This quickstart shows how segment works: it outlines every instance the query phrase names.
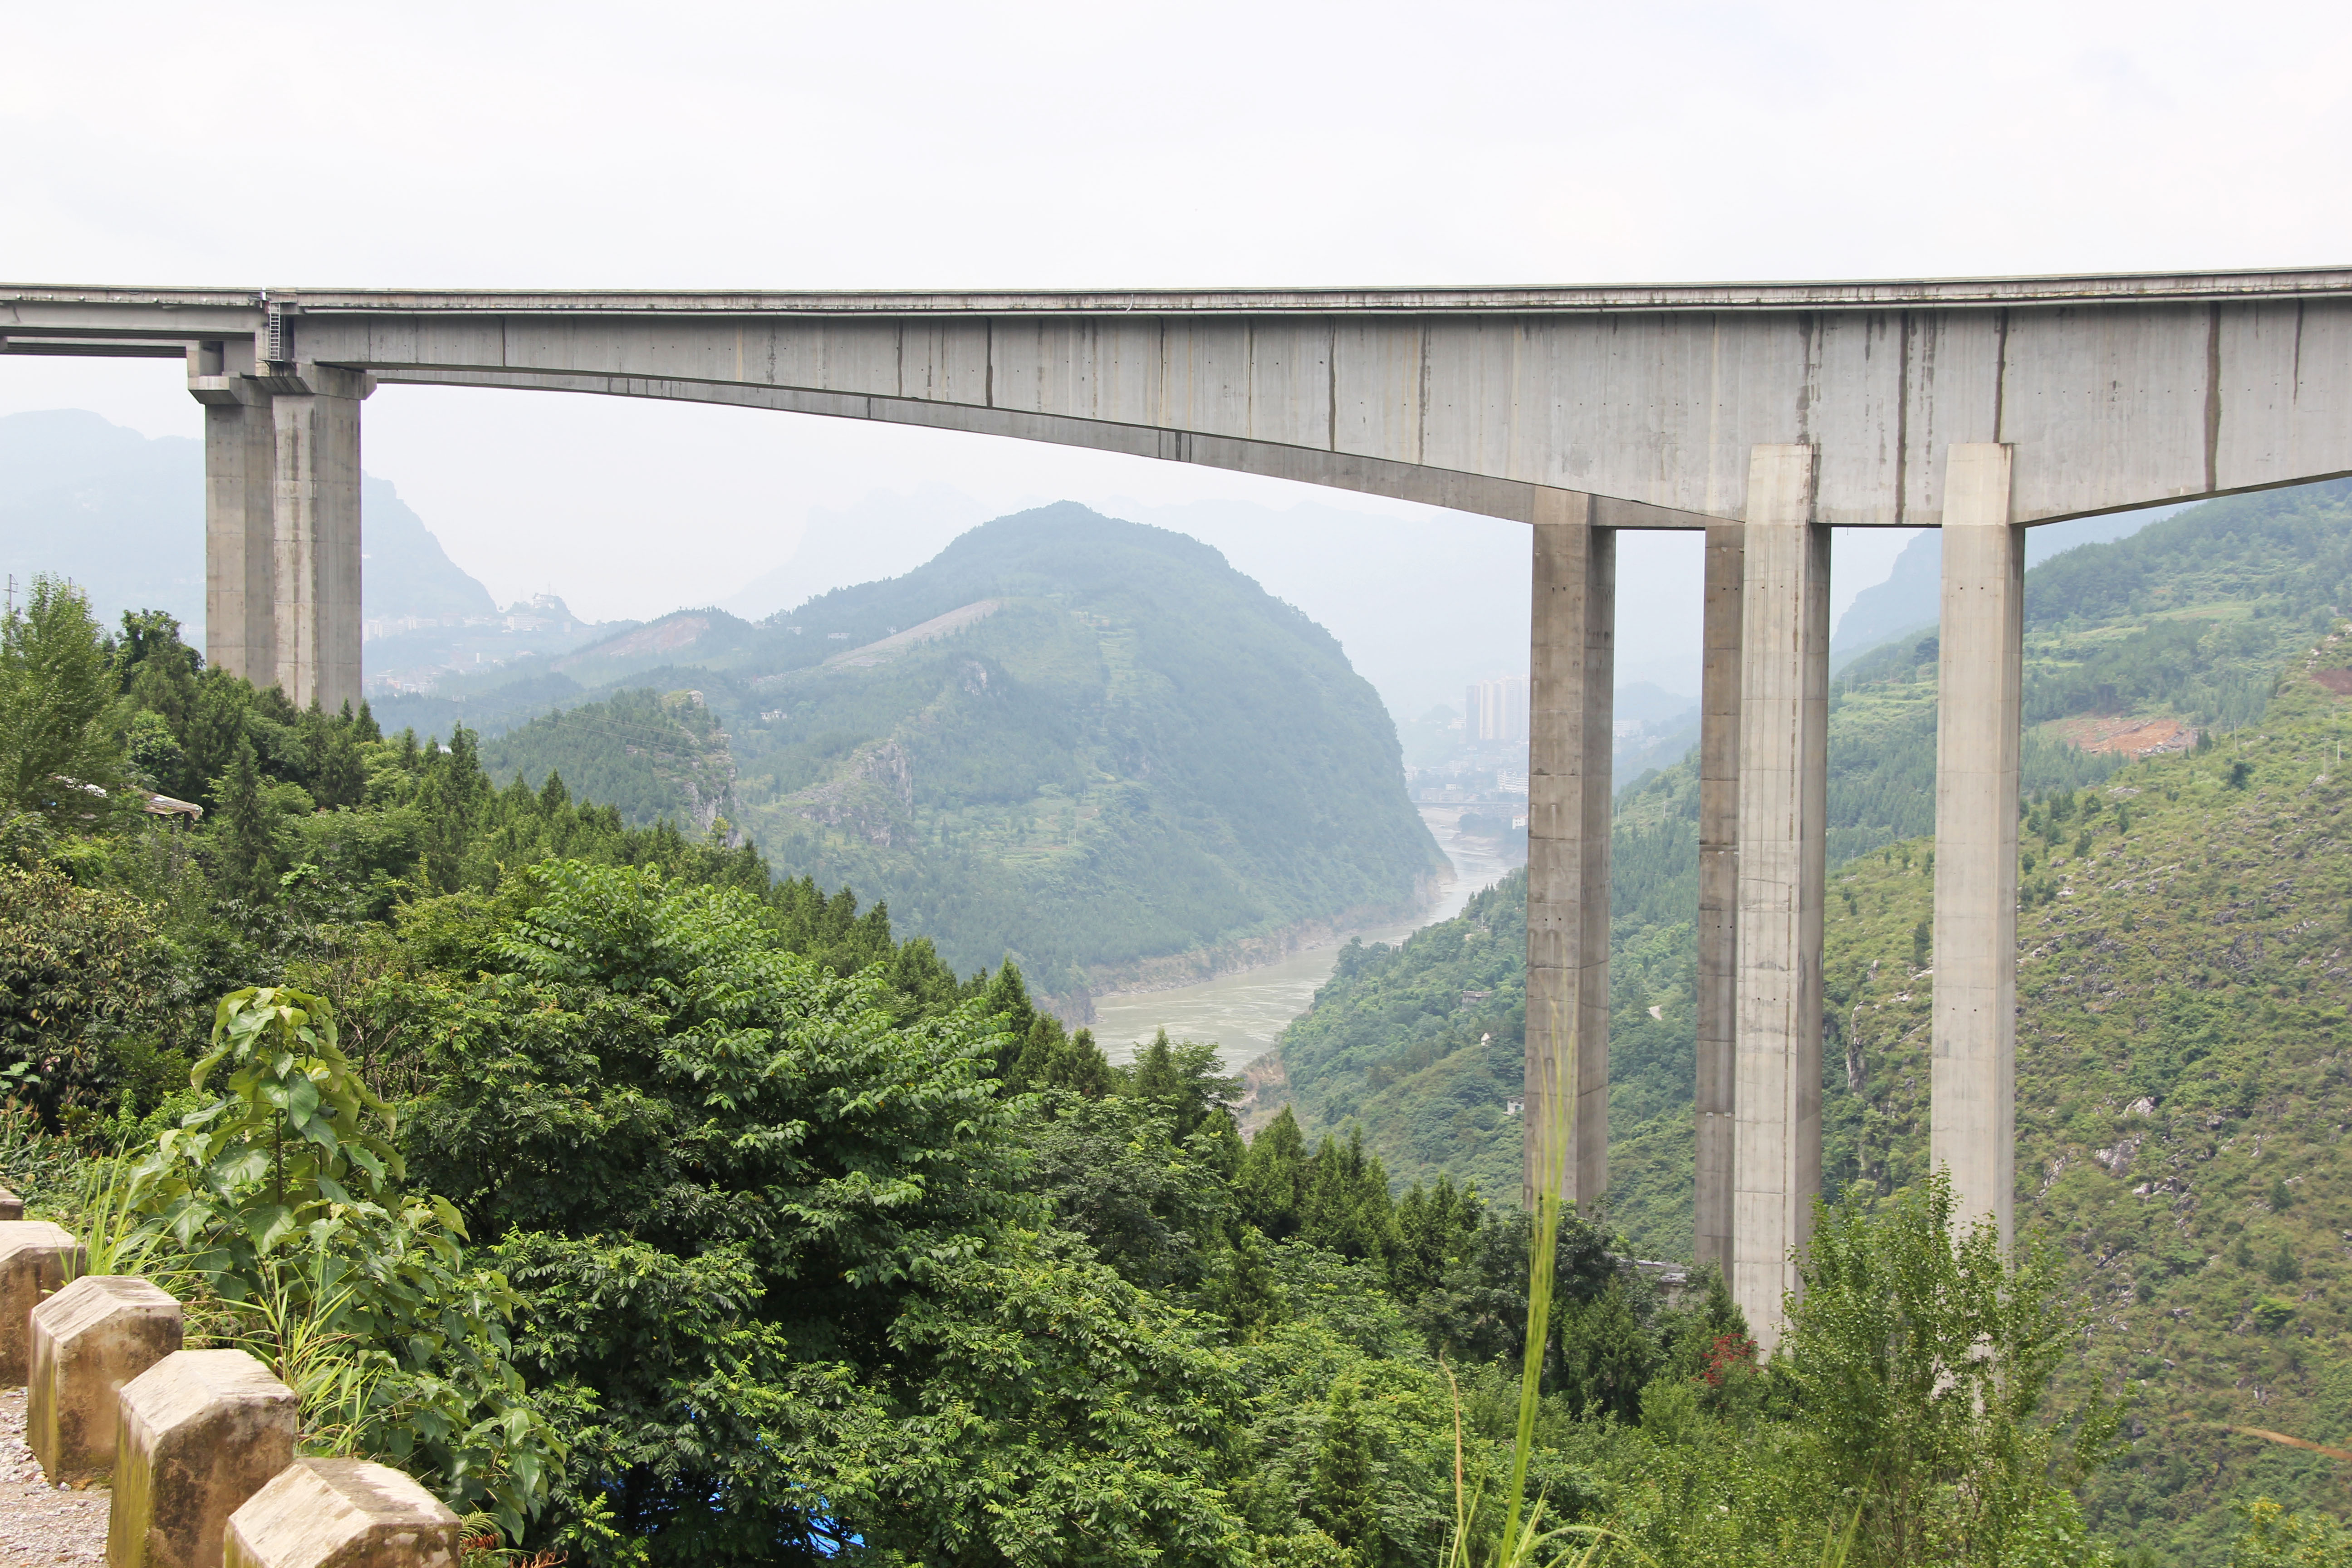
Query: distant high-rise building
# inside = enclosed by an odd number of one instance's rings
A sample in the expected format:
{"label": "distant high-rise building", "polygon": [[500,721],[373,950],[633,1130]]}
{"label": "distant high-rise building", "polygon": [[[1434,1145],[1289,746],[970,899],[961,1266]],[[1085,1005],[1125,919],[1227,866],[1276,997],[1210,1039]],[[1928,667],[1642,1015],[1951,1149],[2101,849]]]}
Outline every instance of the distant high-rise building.
{"label": "distant high-rise building", "polygon": [[1483,742],[1525,742],[1528,732],[1528,680],[1524,677],[1509,676],[1495,678],[1469,684],[1465,689],[1465,740]]}

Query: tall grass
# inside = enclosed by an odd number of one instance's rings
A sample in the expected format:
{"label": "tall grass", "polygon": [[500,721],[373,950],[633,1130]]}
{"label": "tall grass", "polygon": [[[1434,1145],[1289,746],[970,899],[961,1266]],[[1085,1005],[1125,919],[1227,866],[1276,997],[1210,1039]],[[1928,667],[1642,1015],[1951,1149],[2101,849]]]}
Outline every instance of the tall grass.
{"label": "tall grass", "polygon": [[[1536,1163],[1539,1183],[1530,1248],[1528,1318],[1508,1487],[1502,1526],[1481,1563],[1473,1539],[1484,1510],[1483,1489],[1465,1490],[1460,1391],[1450,1367],[1445,1370],[1455,1419],[1454,1517],[1439,1568],[1592,1568],[1610,1560],[1661,1568],[1657,1559],[1642,1551],[1623,1535],[1602,1525],[1546,1522],[1547,1497],[1526,1501],[1526,1483],[1533,1449],[1556,1282],[1557,1251],[1575,1106],[1565,1086],[1576,1083],[1580,1037],[1572,1024],[1566,1036],[1566,1049],[1550,1063],[1545,1124],[1529,1128],[1541,1141]],[[1822,1540],[1820,1568],[1843,1568],[1859,1533],[1862,1510],[1858,1505],[1843,1531],[1832,1528]],[[1553,1037],[1559,1038],[1559,1008],[1552,1008]]]}
{"label": "tall grass", "polygon": [[119,1156],[85,1157],[79,1164],[73,1204],[74,1227],[87,1257],[83,1272],[95,1276],[149,1275],[163,1233],[144,1223],[145,1217],[138,1207],[139,1184],[129,1160]]}
{"label": "tall grass", "polygon": [[[1536,1163],[1538,1186],[1529,1265],[1528,1310],[1510,1473],[1503,1525],[1485,1561],[1487,1568],[1589,1568],[1605,1549],[1622,1542],[1598,1526],[1545,1525],[1546,1498],[1526,1503],[1526,1479],[1532,1454],[1556,1280],[1557,1248],[1575,1105],[1565,1087],[1575,1083],[1580,1033],[1573,1024],[1567,1034],[1564,1067],[1558,1052],[1548,1068],[1550,1079],[1544,1123],[1529,1123],[1539,1142]],[[1472,1537],[1481,1511],[1482,1494],[1465,1492],[1459,1391],[1448,1369],[1455,1413],[1455,1519],[1444,1552],[1443,1568],[1472,1568],[1476,1557]],[[1553,1038],[1559,1038],[1559,1008],[1552,1009]]]}
{"label": "tall grass", "polygon": [[[1536,1219],[1530,1258],[1528,1310],[1508,1498],[1503,1533],[1497,1544],[1497,1563],[1514,1566],[1533,1556],[1533,1537],[1539,1521],[1543,1502],[1539,1499],[1522,1532],[1521,1516],[1527,1472],[1531,1457],[1556,1279],[1558,1234],[1576,1109],[1573,1095],[1580,1042],[1580,1023],[1572,1020],[1566,1037],[1566,1071],[1556,1051],[1550,1064],[1546,1124],[1538,1129],[1539,1147],[1537,1169],[1540,1185],[1536,1199]],[[1552,1038],[1559,1039],[1559,1008],[1552,1005]]]}
{"label": "tall grass", "polygon": [[331,1258],[324,1246],[313,1246],[303,1258],[265,1254],[260,1288],[250,1300],[228,1304],[240,1321],[236,1345],[268,1364],[280,1382],[296,1392],[304,1451],[322,1456],[346,1458],[361,1455],[372,1428],[383,1419],[376,1396],[385,1371],[382,1355],[372,1352],[361,1336],[342,1326],[355,1300],[361,1278]]}

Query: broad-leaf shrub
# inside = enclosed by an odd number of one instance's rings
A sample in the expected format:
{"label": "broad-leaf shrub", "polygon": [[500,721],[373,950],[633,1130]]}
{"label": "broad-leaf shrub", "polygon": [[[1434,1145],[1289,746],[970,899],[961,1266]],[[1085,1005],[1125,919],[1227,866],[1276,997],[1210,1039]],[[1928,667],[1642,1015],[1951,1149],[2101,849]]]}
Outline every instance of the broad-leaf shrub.
{"label": "broad-leaf shrub", "polygon": [[[1045,1110],[1036,1095],[1004,1096],[992,1074],[1014,1033],[984,996],[913,1020],[880,963],[848,975],[793,948],[780,912],[744,892],[668,880],[653,870],[553,862],[530,868],[471,916],[477,971],[419,1005],[436,1085],[404,1129],[415,1166],[457,1201],[529,1296],[520,1347],[536,1379],[598,1394],[597,1410],[570,1426],[569,1507],[598,1505],[660,1565],[817,1562],[862,1547],[874,1561],[1110,1564],[1241,1563],[1247,1535],[1223,1495],[1238,1403],[1214,1323],[1122,1276],[1158,1277],[1188,1237],[1218,1228],[1198,1167],[1213,1154],[1203,1132],[1178,1146],[1165,1119],[1071,1112],[1070,1140],[1129,1139],[1172,1163],[1135,1206],[1110,1203],[1066,1140],[1034,1160],[1021,1135]],[[1098,1236],[1102,1247],[1050,1225],[1063,1212]],[[580,1542],[585,1562],[623,1561],[609,1544]]]}
{"label": "broad-leaf shrub", "polygon": [[247,988],[223,998],[216,1010],[212,1050],[192,1074],[196,1088],[226,1071],[221,1098],[163,1133],[134,1172],[138,1206],[157,1243],[152,1252],[194,1273],[247,1325],[242,1340],[303,1396],[306,1436],[312,1446],[378,1458],[416,1474],[456,1506],[487,1510],[513,1539],[541,1505],[559,1445],[512,1363],[505,1325],[519,1300],[500,1273],[467,1266],[463,1221],[443,1197],[404,1190],[391,1108],[366,1089],[340,1049],[334,1014],[320,997],[287,988]]}
{"label": "broad-leaf shrub", "polygon": [[1864,1504],[1858,1549],[1863,1562],[2008,1563],[2078,1561],[2084,1531],[2067,1485],[2102,1458],[2115,1428],[2112,1412],[2094,1405],[2067,1443],[2042,1406],[2077,1323],[2062,1306],[2057,1260],[2029,1233],[2005,1255],[1990,1218],[1960,1227],[1948,1173],[1940,1170],[1921,1186],[1874,1208],[1859,1196],[1818,1209],[1815,1232],[1802,1261],[1803,1291],[1790,1298],[1788,1331],[1773,1363],[1792,1404],[1811,1468],[1825,1488]]}

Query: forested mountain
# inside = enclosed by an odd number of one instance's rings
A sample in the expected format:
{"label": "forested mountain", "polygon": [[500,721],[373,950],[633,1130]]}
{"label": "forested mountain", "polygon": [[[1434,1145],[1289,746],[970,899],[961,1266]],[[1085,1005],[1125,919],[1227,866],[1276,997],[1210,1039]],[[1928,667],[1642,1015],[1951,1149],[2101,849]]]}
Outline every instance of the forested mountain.
{"label": "forested mountain", "polygon": [[[2236,1526],[2225,1505],[2258,1490],[2342,1508],[2338,1466],[2220,1432],[2213,1423],[2262,1426],[2340,1443],[2352,1423],[2343,1234],[2352,1234],[2352,1175],[2339,1157],[2352,869],[2339,843],[2346,782],[2338,749],[2352,733],[2352,648],[2336,615],[2352,600],[2352,487],[2339,483],[2208,504],[2125,540],[2054,557],[2028,574],[2027,802],[2021,925],[2020,1209],[2056,1239],[2077,1301],[2095,1318],[2074,1378],[2130,1392],[2131,1455],[2093,1486],[2094,1518],[2175,1563],[2213,1563]],[[1916,1190],[1926,1172],[1935,647],[1884,648],[1850,668],[1832,697],[1824,1179],[1831,1194]],[[1395,949],[1353,950],[1279,1049],[1292,1102],[1309,1134],[1358,1122],[1396,1180],[1474,1179],[1491,1195],[1517,1194],[1520,1127],[1502,1105],[1519,1089],[1524,996],[1524,877]],[[1687,1257],[1690,1238],[1696,777],[1686,762],[1621,794],[1613,838],[1612,1218],[1649,1256]],[[2204,731],[2195,748],[2130,759],[2063,744],[2139,722]]]}
{"label": "forested mountain", "polygon": [[[1290,930],[1360,911],[1404,909],[1444,862],[1404,795],[1395,729],[1330,636],[1191,540],[1063,504],[971,530],[917,573],[828,594],[756,627],[717,611],[683,612],[569,657],[555,674],[693,688],[722,724],[735,776],[725,815],[776,861],[885,900],[901,928],[929,935],[961,970],[1016,955],[1034,984],[1067,997],[1114,976],[1196,971],[1223,957],[1277,948]],[[608,703],[514,731],[485,745],[500,775],[572,774],[585,736],[646,722],[644,697],[628,717]],[[600,773],[599,799],[677,799],[677,784],[651,783],[657,748],[606,755],[605,767],[646,773],[639,784]]]}

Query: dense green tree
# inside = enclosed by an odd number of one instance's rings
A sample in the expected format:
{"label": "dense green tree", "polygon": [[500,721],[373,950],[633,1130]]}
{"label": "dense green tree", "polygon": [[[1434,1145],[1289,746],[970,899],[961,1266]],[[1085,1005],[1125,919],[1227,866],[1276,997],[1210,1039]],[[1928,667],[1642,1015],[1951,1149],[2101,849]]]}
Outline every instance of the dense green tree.
{"label": "dense green tree", "polygon": [[149,906],[112,889],[80,887],[55,868],[0,865],[0,1096],[23,1098],[50,1118],[113,1108],[127,1091],[136,1102],[185,1083],[185,1067],[158,1047],[172,1007],[180,998],[173,976],[174,955]]}
{"label": "dense green tree", "polygon": [[428,749],[416,787],[416,804],[425,824],[425,870],[432,888],[442,892],[454,892],[466,884],[468,857],[495,794],[478,764],[473,733],[460,724],[446,745]]}
{"label": "dense green tree", "polygon": [[194,1070],[199,1089],[218,1073],[222,1090],[212,1102],[161,1133],[138,1163],[129,1189],[144,1223],[131,1257],[171,1246],[215,1299],[237,1309],[242,1341],[300,1396],[305,1429],[333,1428],[336,1444],[406,1468],[462,1510],[486,1509],[512,1540],[544,1506],[560,1444],[510,1363],[506,1327],[519,1301],[503,1276],[467,1264],[463,1225],[446,1200],[405,1185],[402,1159],[391,1142],[393,1110],[366,1089],[340,1048],[333,1010],[320,997],[282,988],[246,988],[220,1001],[210,1054]]}
{"label": "dense green tree", "polygon": [[1031,1133],[1031,1181],[1050,1204],[1056,1222],[1084,1238],[1100,1258],[1130,1281],[1150,1289],[1197,1282],[1208,1262],[1207,1249],[1227,1226],[1233,1202],[1223,1143],[1212,1133],[1197,1130],[1188,1138],[1178,1137],[1176,1118],[1140,1097],[1114,1094],[1093,1098],[1055,1089],[1044,1098],[1054,1113]]}
{"label": "dense green tree", "polygon": [[1990,1219],[1959,1230],[1948,1176],[1939,1172],[1920,1187],[1879,1208],[1855,1199],[1820,1211],[1777,1363],[1829,1488],[1860,1500],[1867,1562],[1891,1563],[1960,1561],[2000,1563],[2011,1534],[2040,1526],[2049,1507],[2074,1508],[2053,1471],[2098,1458],[2114,1423],[2094,1415],[2071,1449],[2060,1449],[2037,1416],[2075,1325],[2058,1307],[2057,1261],[2030,1236],[2006,1259]]}
{"label": "dense green tree", "polygon": [[1251,1142],[1236,1176],[1236,1196],[1241,1218],[1271,1240],[1283,1241],[1297,1234],[1305,1222],[1312,1170],[1304,1138],[1291,1108],[1286,1105]]}
{"label": "dense green tree", "polygon": [[2268,1497],[2258,1498],[2243,1509],[2245,1530],[2233,1547],[2231,1561],[2234,1568],[2342,1568],[2352,1562],[2352,1525],[2341,1519],[2315,1513],[2302,1514],[2288,1511]]}
{"label": "dense green tree", "polygon": [[1125,1090],[1169,1118],[1175,1138],[1185,1142],[1206,1131],[1220,1150],[1221,1173],[1229,1177],[1238,1166],[1244,1148],[1234,1132],[1229,1107],[1239,1099],[1242,1080],[1223,1071],[1215,1042],[1171,1042],[1162,1027],[1128,1067],[1123,1075]]}
{"label": "dense green tree", "polygon": [[1587,1300],[1564,1302],[1557,1332],[1557,1385],[1580,1416],[1611,1415],[1622,1420],[1639,1419],[1643,1391],[1664,1358],[1656,1335],[1637,1312],[1622,1279],[1611,1279],[1599,1295]]}
{"label": "dense green tree", "polygon": [[1377,1561],[1380,1542],[1378,1489],[1381,1482],[1373,1439],[1360,1409],[1359,1391],[1353,1380],[1344,1378],[1334,1385],[1326,1403],[1322,1437],[1314,1460],[1308,1516],[1339,1543],[1355,1552],[1359,1562]]}
{"label": "dense green tree", "polygon": [[982,1005],[988,1016],[998,1020],[1008,1042],[997,1068],[1001,1081],[1014,1094],[1034,1089],[1062,1089],[1085,1099],[1097,1099],[1117,1090],[1118,1078],[1087,1030],[1068,1031],[1059,1018],[1033,1005],[1019,967],[1009,957],[1001,964],[982,993]]}
{"label": "dense green tree", "polygon": [[1355,1260],[1385,1262],[1396,1235],[1393,1205],[1385,1171],[1377,1156],[1366,1155],[1360,1128],[1355,1128],[1344,1147],[1328,1136],[1318,1148],[1309,1171],[1308,1187],[1300,1231],[1302,1239]]}
{"label": "dense green tree", "polygon": [[[496,1237],[546,1325],[541,1375],[598,1391],[602,1414],[574,1434],[582,1465],[629,1530],[651,1533],[660,1561],[761,1561],[829,1554],[846,1532],[921,1550],[981,1551],[1005,1528],[1066,1531],[1098,1509],[1089,1424],[1133,1419],[1137,1447],[1126,1456],[1134,1541],[1105,1561],[1182,1542],[1212,1555],[1239,1549],[1194,1452],[1176,1434],[1214,1418],[1214,1377],[1188,1345],[1197,1330],[1146,1303],[1087,1246],[1072,1257],[1034,1237],[1046,1208],[1024,1195],[1015,1110],[987,1071],[1003,1039],[985,995],[906,1026],[878,966],[844,978],[788,950],[772,910],[742,891],[668,883],[650,871],[551,863],[516,879],[511,914],[486,909],[482,980],[443,992],[433,1030],[437,1084],[409,1125],[413,1167],[455,1197],[477,1233]],[[1125,1232],[1102,1237],[1108,1250],[1149,1277],[1150,1246]],[[1004,1355],[1040,1357],[1053,1373],[1015,1378]],[[663,1317],[691,1301],[695,1331],[686,1336]],[[623,1281],[647,1273],[667,1285],[634,1294]],[[709,1428],[747,1435],[712,1451]]]}
{"label": "dense green tree", "polygon": [[59,826],[92,827],[122,808],[109,794],[123,784],[120,745],[105,721],[115,695],[100,638],[84,595],[68,582],[37,574],[23,606],[11,606],[0,620],[0,793],[5,809],[38,814]]}
{"label": "dense green tree", "polygon": [[269,898],[279,870],[277,834],[279,814],[262,778],[257,752],[250,741],[240,739],[226,773],[214,789],[216,816],[215,834],[223,886],[256,902]]}
{"label": "dense green tree", "polygon": [[1484,1205],[1474,1185],[1457,1190],[1450,1175],[1442,1175],[1426,1190],[1417,1184],[1397,1203],[1395,1215],[1396,1240],[1390,1258],[1392,1288],[1404,1300],[1413,1301],[1439,1287],[1448,1273],[1468,1258],[1485,1218]]}

